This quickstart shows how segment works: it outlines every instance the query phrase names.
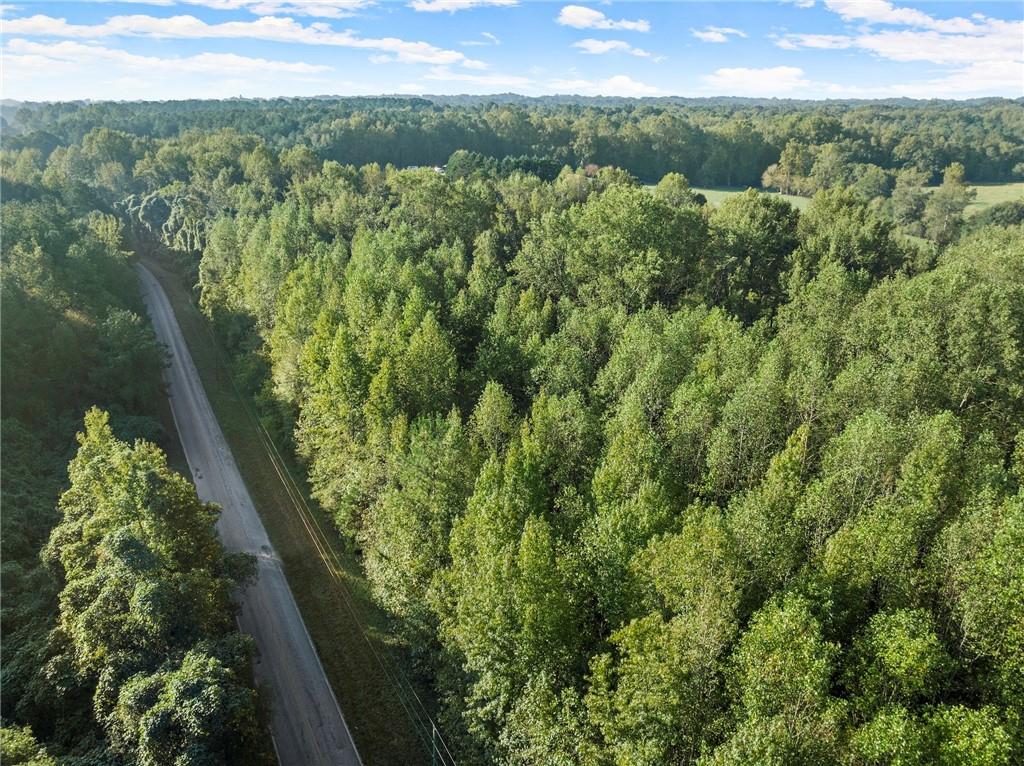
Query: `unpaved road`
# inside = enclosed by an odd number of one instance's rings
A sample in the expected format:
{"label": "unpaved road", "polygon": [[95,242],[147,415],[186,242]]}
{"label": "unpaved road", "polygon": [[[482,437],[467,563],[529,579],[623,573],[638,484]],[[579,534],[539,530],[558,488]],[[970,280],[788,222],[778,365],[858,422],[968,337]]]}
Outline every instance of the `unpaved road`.
{"label": "unpaved road", "polygon": [[269,686],[272,699],[271,730],[281,766],[361,766],[360,758],[283,573],[280,561],[271,545],[211,407],[167,297],[156,278],[141,264],[138,268],[144,298],[158,338],[170,351],[170,365],[165,372],[173,417],[200,498],[220,504],[222,511],[217,526],[226,549],[257,556],[257,580],[238,594],[241,605],[239,628],[254,637],[258,652],[256,668],[257,679]]}

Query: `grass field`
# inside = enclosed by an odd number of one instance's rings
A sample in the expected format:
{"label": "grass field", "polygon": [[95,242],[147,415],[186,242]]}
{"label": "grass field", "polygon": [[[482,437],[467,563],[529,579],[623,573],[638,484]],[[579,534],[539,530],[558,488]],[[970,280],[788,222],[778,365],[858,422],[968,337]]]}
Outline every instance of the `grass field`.
{"label": "grass field", "polygon": [[[365,765],[424,764],[430,761],[430,748],[420,737],[414,717],[424,720],[422,710],[409,712],[417,703],[404,683],[408,669],[406,653],[389,637],[386,618],[373,603],[358,561],[337,532],[331,520],[309,501],[307,489],[295,469],[290,470],[272,455],[250,409],[234,387],[224,351],[218,345],[204,316],[196,308],[180,274],[164,260],[146,256],[142,259],[164,287],[221,426],[276,551],[283,559],[285,574]],[[171,458],[174,463],[183,462],[179,446]],[[327,546],[327,557],[317,549]],[[163,414],[166,428],[169,408]],[[282,468],[292,476],[281,476]]]}
{"label": "grass field", "polygon": [[[1013,182],[1009,183],[972,185],[971,188],[977,192],[975,199],[969,204],[966,213],[969,216],[996,204],[1017,199],[1024,199],[1024,182]],[[728,197],[743,192],[744,188],[702,188],[694,187],[694,191],[703,194],[711,205],[716,205]],[[777,195],[784,198],[800,210],[804,210],[810,202],[810,198],[793,195]]]}
{"label": "grass field", "polygon": [[[705,188],[693,187],[693,191],[703,194],[710,204],[717,205],[729,197],[742,192],[747,188],[730,188],[726,187],[710,188]],[[773,196],[779,196],[788,201],[801,211],[805,209],[810,202],[810,198],[793,195],[786,195],[770,192]]]}
{"label": "grass field", "polygon": [[979,212],[995,204],[1016,200],[1024,200],[1024,182],[1013,182],[1015,183],[986,184],[970,186],[977,192],[976,198],[967,206],[967,216]]}

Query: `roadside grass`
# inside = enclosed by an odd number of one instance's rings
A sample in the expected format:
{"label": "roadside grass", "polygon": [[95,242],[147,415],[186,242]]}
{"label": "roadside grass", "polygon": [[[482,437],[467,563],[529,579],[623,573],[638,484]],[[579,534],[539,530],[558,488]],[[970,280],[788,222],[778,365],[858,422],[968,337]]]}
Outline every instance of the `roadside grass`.
{"label": "roadside grass", "polygon": [[[144,254],[142,260],[164,287],[218,420],[270,538],[283,563],[285,574],[365,766],[396,764],[424,764],[430,761],[430,748],[419,733],[409,709],[417,704],[412,691],[402,683],[410,675],[408,655],[389,634],[386,616],[374,605],[358,561],[330,520],[308,497],[308,489],[295,467],[285,467],[293,481],[283,478],[250,409],[235,389],[224,351],[218,346],[207,321],[194,304],[181,274],[164,260]],[[300,503],[307,507],[317,529],[315,539]],[[294,492],[303,494],[298,503]],[[424,691],[416,690],[422,700]]]}
{"label": "roadside grass", "polygon": [[168,398],[164,395],[150,405],[150,411],[154,413],[156,418],[163,428],[164,436],[159,441],[158,445],[166,455],[169,467],[178,472],[191,481],[191,472],[188,467],[187,461],[179,438]]}

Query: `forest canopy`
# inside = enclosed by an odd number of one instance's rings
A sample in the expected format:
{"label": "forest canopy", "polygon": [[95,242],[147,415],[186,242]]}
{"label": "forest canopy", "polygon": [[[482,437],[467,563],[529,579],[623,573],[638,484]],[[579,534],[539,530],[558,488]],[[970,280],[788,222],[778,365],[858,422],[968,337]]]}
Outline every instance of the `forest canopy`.
{"label": "forest canopy", "polygon": [[[444,103],[400,99],[31,106],[13,118],[20,133],[4,147],[5,306],[4,367],[5,414],[18,417],[18,438],[54,408],[31,383],[49,376],[75,388],[74,401],[146,402],[152,393],[118,389],[127,349],[145,353],[145,328],[100,291],[126,278],[113,234],[175,260],[195,285],[198,302],[233,359],[236,378],[278,440],[301,462],[316,500],[358,550],[372,591],[435,696],[445,740],[461,762],[512,764],[958,764],[1008,766],[1024,758],[1024,225],[1019,202],[966,219],[967,181],[1018,178],[1024,158],[1024,106],[1004,100],[973,104],[551,103]],[[174,710],[182,675],[202,671],[250,708],[240,669],[245,649],[209,611],[237,572],[212,542],[209,513],[147,443],[125,444],[96,410],[89,415],[60,509],[29,525],[22,560],[40,548],[60,577],[57,632],[67,657],[86,645],[77,683],[96,686],[96,718],[113,747],[139,753],[152,710]],[[158,667],[144,651],[108,661],[67,590],[98,588],[106,570],[82,565],[102,551],[152,562],[178,579],[198,576],[173,542],[183,528],[206,561],[196,603],[175,604],[183,624],[172,662]],[[102,460],[117,466],[109,482],[152,471],[181,513],[140,539],[90,493]],[[8,300],[58,339],[79,331],[62,310],[78,297],[91,299],[96,356],[79,362],[90,374],[61,378],[74,340],[19,350],[34,334],[8,334]],[[757,185],[772,167],[769,179],[814,196],[803,213],[779,196],[751,189],[711,206],[689,184]],[[11,686],[5,672],[4,695],[20,696],[13,723],[35,725],[31,687]],[[92,512],[103,535],[82,549],[78,517]],[[232,722],[251,741],[249,713]],[[224,742],[211,734],[200,743],[214,753]]]}
{"label": "forest canopy", "polygon": [[250,575],[251,563],[225,554],[213,530],[218,509],[200,501],[191,482],[170,467],[157,443],[168,444],[160,417],[164,354],[142,309],[124,222],[93,188],[50,170],[47,179],[24,164],[12,171],[5,158],[3,172],[0,371],[2,375],[2,527],[3,635],[1,761],[14,764],[128,764],[163,766],[188,753],[183,763],[267,763],[269,745],[251,669],[252,643],[237,631],[230,591]]}
{"label": "forest canopy", "polygon": [[[843,101],[821,102],[739,99],[616,99],[492,97],[464,98],[326,98],[120,103],[27,104],[5,110],[9,148],[34,147],[45,155],[57,146],[80,143],[97,126],[147,139],[177,138],[190,131],[209,132],[231,127],[242,133],[256,135],[278,150],[304,145],[323,159],[347,164],[442,165],[459,149],[498,161],[515,157],[576,167],[590,163],[619,166],[651,184],[669,172],[680,172],[699,186],[759,186],[766,168],[774,164],[804,180],[786,189],[826,187],[836,182],[892,185],[896,170],[915,169],[930,182],[939,182],[943,168],[956,161],[964,165],[968,179],[974,182],[1024,180],[1024,108],[1019,100],[987,99],[972,101]],[[123,155],[107,159],[130,169]]]}

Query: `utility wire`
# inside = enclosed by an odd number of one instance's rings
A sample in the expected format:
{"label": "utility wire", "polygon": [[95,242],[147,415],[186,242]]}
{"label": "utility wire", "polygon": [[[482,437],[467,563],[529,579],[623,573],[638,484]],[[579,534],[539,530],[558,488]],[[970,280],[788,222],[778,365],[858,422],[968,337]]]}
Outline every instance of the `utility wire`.
{"label": "utility wire", "polygon": [[[230,365],[205,318],[202,323],[222,367],[227,374],[231,387],[260,438],[262,444],[322,562],[337,584],[347,609],[397,697],[419,737],[427,746],[433,758],[440,759],[441,766],[457,766],[457,762],[436,723],[430,715],[411,682],[394,660],[389,657],[393,670],[389,670],[386,662],[370,637],[358,614],[342,574],[344,567],[314,513],[310,508],[271,436],[253,411],[247,398],[238,390]],[[410,693],[416,705],[407,697]],[[436,746],[439,741],[443,751]]]}

